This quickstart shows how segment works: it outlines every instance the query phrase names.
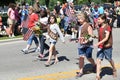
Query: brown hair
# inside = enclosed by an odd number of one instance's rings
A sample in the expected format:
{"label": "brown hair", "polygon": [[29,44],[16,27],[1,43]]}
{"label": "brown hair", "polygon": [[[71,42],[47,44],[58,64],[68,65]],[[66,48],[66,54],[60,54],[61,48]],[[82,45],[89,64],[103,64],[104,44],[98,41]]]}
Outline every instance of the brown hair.
{"label": "brown hair", "polygon": [[14,3],[10,3],[9,6],[9,8],[15,9],[16,5]]}
{"label": "brown hair", "polygon": [[55,15],[50,15],[48,19],[48,23],[51,24],[50,19],[52,16],[54,19],[54,23],[57,23],[57,19]]}
{"label": "brown hair", "polygon": [[108,22],[107,18],[105,14],[100,14],[98,17],[102,19],[103,21],[104,19],[104,23],[108,23]]}

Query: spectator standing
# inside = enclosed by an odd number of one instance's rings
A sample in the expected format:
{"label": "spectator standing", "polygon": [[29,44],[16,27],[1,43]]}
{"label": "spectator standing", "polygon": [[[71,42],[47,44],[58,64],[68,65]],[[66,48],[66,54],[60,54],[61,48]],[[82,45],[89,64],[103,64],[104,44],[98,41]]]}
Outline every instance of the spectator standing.
{"label": "spectator standing", "polygon": [[15,15],[15,4],[14,3],[10,3],[9,6],[9,8],[7,14],[8,16],[7,23],[10,29],[10,32],[9,37],[15,37],[14,32],[16,22]]}
{"label": "spectator standing", "polygon": [[[74,5],[72,2],[68,2],[70,3],[67,3],[67,5],[64,9],[63,11],[64,15],[64,26],[63,24],[64,28],[64,34],[67,34],[68,31],[69,28],[70,30],[70,24],[69,24],[71,20],[75,18],[75,14]],[[70,32],[68,33],[72,32],[69,30]]]}
{"label": "spectator standing", "polygon": [[24,4],[22,7],[21,13],[20,11],[21,15],[21,22],[23,22],[23,21],[28,15],[28,11],[26,7],[25,6]]}
{"label": "spectator standing", "polygon": [[98,27],[97,20],[100,13],[98,9],[98,8],[97,4],[94,8],[94,9],[92,13],[93,13],[94,25],[94,29]]}
{"label": "spectator standing", "polygon": [[54,7],[54,14],[56,15],[60,15],[60,10],[61,8],[60,1],[57,1],[57,5]]}
{"label": "spectator standing", "polygon": [[98,8],[99,14],[104,14],[104,9],[102,5],[101,4]]}
{"label": "spectator standing", "polygon": [[39,14],[41,9],[40,8],[39,0],[35,0],[35,2],[33,6],[35,13]]}
{"label": "spectator standing", "polygon": [[89,17],[89,21],[93,28],[94,25],[94,22],[91,10],[92,9],[88,6],[87,5],[84,11],[87,15]]}
{"label": "spectator standing", "polygon": [[120,28],[120,4],[117,8],[117,27]]}
{"label": "spectator standing", "polygon": [[5,34],[10,35],[10,34],[9,30],[10,32],[9,28],[10,30],[9,26],[8,28],[4,25],[2,21],[2,17],[0,15],[0,32],[3,31],[5,31]]}
{"label": "spectator standing", "polygon": [[20,32],[19,27],[21,23],[20,14],[19,12],[20,8],[20,7],[17,3],[17,6],[15,8],[15,17],[16,21],[15,28],[15,32],[14,30],[15,35],[18,35]]}

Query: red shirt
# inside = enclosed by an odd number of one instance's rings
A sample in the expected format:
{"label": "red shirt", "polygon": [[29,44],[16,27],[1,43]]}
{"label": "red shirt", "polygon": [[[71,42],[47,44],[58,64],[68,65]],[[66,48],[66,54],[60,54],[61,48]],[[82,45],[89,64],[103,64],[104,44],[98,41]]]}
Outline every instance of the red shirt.
{"label": "red shirt", "polygon": [[0,27],[2,24],[2,17],[0,15]]}
{"label": "red shirt", "polygon": [[28,28],[33,28],[31,27],[35,26],[35,22],[37,22],[39,17],[38,16],[37,14],[33,13],[30,15],[29,14],[28,26]]}
{"label": "red shirt", "polygon": [[[105,31],[111,32],[112,30],[110,26],[108,26],[104,31],[104,28],[100,27],[99,30],[99,34],[98,32],[99,36],[99,41],[103,40],[103,34],[101,33],[105,33]],[[103,48],[104,43],[103,45],[103,43],[98,46],[99,48]]]}

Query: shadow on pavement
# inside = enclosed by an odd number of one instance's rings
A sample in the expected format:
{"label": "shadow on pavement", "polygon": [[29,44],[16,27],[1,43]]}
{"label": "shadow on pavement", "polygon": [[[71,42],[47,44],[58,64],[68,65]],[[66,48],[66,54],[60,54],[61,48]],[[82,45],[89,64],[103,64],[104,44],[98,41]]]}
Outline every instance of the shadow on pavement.
{"label": "shadow on pavement", "polygon": [[113,75],[113,69],[110,67],[104,67],[102,68],[101,69],[101,73],[100,74],[101,78],[106,75]]}
{"label": "shadow on pavement", "polygon": [[86,64],[83,69],[83,73],[86,74],[94,73],[93,69],[93,65],[91,64]]}
{"label": "shadow on pavement", "polygon": [[62,56],[58,57],[59,62],[60,61],[65,61],[63,60],[70,61],[66,56],[65,56]]}

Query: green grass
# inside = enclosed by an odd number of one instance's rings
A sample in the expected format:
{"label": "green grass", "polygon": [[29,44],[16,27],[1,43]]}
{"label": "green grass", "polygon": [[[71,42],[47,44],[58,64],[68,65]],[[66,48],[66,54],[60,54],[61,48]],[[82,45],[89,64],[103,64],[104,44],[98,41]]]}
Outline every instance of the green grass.
{"label": "green grass", "polygon": [[22,35],[18,35],[13,38],[9,38],[8,36],[4,35],[5,36],[0,36],[0,40],[4,40],[11,39],[22,38]]}

